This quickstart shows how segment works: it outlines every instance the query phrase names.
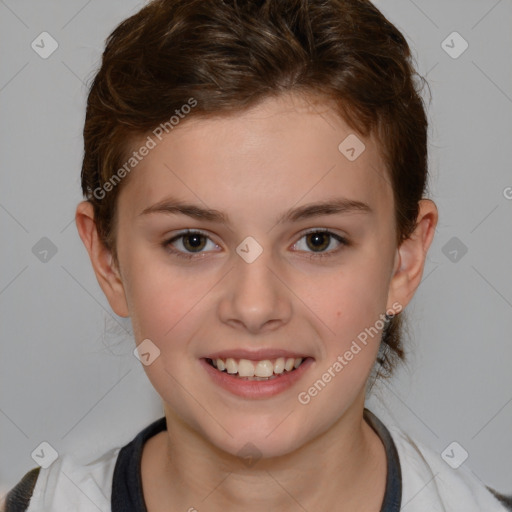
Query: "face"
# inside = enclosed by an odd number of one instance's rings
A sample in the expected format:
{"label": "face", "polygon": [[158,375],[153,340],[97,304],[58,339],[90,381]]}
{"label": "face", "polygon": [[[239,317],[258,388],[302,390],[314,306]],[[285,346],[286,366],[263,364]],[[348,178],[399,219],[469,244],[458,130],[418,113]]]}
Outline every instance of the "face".
{"label": "face", "polygon": [[[249,441],[265,456],[284,455],[334,427],[342,416],[360,401],[378,350],[385,312],[397,308],[397,298],[390,287],[397,261],[393,193],[375,140],[358,136],[366,147],[356,159],[360,146],[338,147],[345,138],[356,133],[329,109],[316,107],[295,96],[267,100],[247,113],[207,120],[191,119],[168,133],[133,170],[118,197],[117,249],[123,292],[138,345],[145,339],[152,362],[143,367],[172,418],[222,450],[235,455]],[[297,370],[282,369],[288,359],[303,359]],[[239,377],[246,372],[273,376],[264,380]]]}

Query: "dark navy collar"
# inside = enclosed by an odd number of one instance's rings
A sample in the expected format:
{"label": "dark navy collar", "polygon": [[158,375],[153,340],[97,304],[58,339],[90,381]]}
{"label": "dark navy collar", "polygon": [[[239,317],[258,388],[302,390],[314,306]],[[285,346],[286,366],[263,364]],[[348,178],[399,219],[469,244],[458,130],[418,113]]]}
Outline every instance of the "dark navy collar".
{"label": "dark navy collar", "polygon": [[[134,439],[120,450],[114,470],[112,487],[111,512],[147,512],[142,489],[141,464],[142,453],[144,444],[151,437],[166,429],[166,418],[162,417],[149,425],[136,435]],[[364,418],[381,439],[385,447],[387,460],[387,472],[385,493],[382,507],[380,512],[399,512],[401,504],[402,486],[401,468],[398,454],[391,435],[385,426],[372,412],[364,408]]]}
{"label": "dark navy collar", "polygon": [[377,434],[383,443],[385,448],[387,461],[387,472],[385,492],[382,506],[380,512],[399,512],[401,508],[402,494],[402,478],[400,462],[397,450],[394,442],[390,433],[384,424],[370,410],[365,408],[363,414],[364,418]]}
{"label": "dark navy collar", "polygon": [[162,431],[166,429],[166,417],[164,416],[149,425],[136,435],[134,439],[120,450],[114,470],[112,486],[111,508],[112,512],[147,512],[142,489],[141,463],[143,447],[144,443],[150,438]]}

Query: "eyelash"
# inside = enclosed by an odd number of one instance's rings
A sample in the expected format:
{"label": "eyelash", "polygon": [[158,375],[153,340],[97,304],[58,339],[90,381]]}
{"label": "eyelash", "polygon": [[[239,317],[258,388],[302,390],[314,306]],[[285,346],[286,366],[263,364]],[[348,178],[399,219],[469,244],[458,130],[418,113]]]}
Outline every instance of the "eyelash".
{"label": "eyelash", "polygon": [[[343,237],[326,229],[315,228],[305,232],[301,236],[298,241],[299,241],[306,236],[312,234],[325,234],[329,235],[341,244],[341,247],[336,250],[332,250],[327,252],[322,252],[318,253],[312,252],[306,257],[311,260],[315,259],[336,256],[344,246],[346,247],[351,244]],[[163,242],[162,245],[165,249],[173,254],[173,255],[190,260],[201,254],[205,254],[203,252],[195,253],[186,253],[172,248],[172,243],[189,235],[201,235],[209,239],[209,236],[205,233],[199,230],[188,230],[178,234],[172,238]]]}

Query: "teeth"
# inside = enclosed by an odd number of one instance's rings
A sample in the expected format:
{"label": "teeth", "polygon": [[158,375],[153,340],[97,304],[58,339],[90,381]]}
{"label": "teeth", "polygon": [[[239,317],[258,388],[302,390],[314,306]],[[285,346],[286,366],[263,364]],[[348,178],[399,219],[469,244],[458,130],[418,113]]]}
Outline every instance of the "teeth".
{"label": "teeth", "polygon": [[288,358],[287,360],[286,358],[285,369],[287,371],[291,371],[294,367],[295,360],[292,358]]}
{"label": "teeth", "polygon": [[282,374],[285,370],[289,372],[299,367],[303,361],[303,358],[288,358],[280,357],[273,361],[269,360],[263,360],[256,362],[245,359],[236,360],[233,358],[228,358],[225,360],[218,358],[212,361],[213,366],[220,371],[226,370],[229,374],[238,374],[239,377],[247,377],[251,380],[266,380],[274,375]]}
{"label": "teeth", "polygon": [[277,359],[274,364],[274,373],[276,374],[282,374],[285,368],[285,358],[281,357]]}
{"label": "teeth", "polygon": [[273,373],[274,369],[272,362],[269,360],[264,360],[258,362],[254,370],[254,375],[258,377],[269,377],[274,374]]}
{"label": "teeth", "polygon": [[[248,360],[242,359],[241,358],[238,364],[238,373],[240,377],[253,377],[255,374],[255,368],[252,362]],[[257,376],[261,376],[263,375],[259,375]]]}
{"label": "teeth", "polygon": [[[238,366],[236,362],[233,358],[227,358],[225,364],[227,373],[232,374],[234,374],[238,372]],[[218,361],[217,359],[217,363],[218,365]]]}

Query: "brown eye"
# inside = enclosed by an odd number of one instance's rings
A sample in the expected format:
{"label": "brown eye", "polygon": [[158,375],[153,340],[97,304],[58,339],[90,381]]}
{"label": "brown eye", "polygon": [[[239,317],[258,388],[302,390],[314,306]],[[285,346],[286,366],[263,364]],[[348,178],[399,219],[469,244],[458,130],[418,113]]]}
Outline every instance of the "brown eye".
{"label": "brown eye", "polygon": [[162,246],[170,253],[179,257],[190,259],[195,257],[195,255],[200,256],[211,251],[204,251],[208,244],[208,242],[214,247],[212,248],[219,247],[206,235],[201,232],[200,231],[189,231],[183,232],[170,239],[163,242]]}
{"label": "brown eye", "polygon": [[198,233],[194,233],[192,234],[182,235],[183,245],[187,251],[194,252],[199,252],[206,245],[205,241],[206,237]]}
{"label": "brown eye", "polygon": [[[336,256],[343,247],[349,245],[349,242],[344,238],[337,234],[327,230],[316,229],[303,234],[300,240],[294,246],[301,245],[302,238],[306,240],[305,248],[298,247],[298,250],[308,253],[308,257],[312,259],[316,258]],[[332,246],[334,240],[334,247],[329,250],[325,250]],[[338,248],[335,247],[337,243]]]}
{"label": "brown eye", "polygon": [[315,232],[306,235],[306,238],[308,247],[314,250],[319,250],[320,252],[325,249],[329,246],[330,242],[331,235],[326,232]]}

